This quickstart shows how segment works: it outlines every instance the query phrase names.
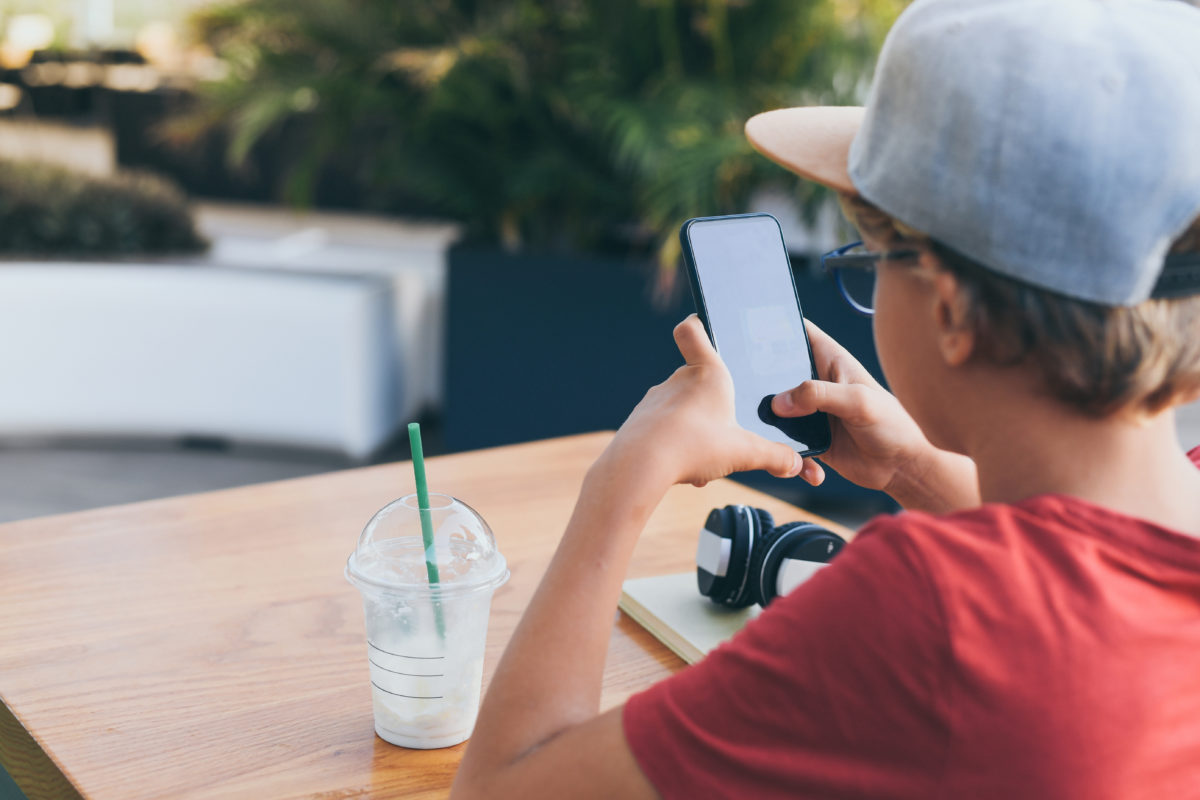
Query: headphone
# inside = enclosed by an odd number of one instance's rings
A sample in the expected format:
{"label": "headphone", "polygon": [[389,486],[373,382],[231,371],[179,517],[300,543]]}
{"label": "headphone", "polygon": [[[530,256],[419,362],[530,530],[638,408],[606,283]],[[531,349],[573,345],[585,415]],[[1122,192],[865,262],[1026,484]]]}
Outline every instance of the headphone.
{"label": "headphone", "polygon": [[846,543],[842,537],[812,522],[790,522],[776,527],[771,514],[765,510],[741,505],[728,505],[711,511],[700,533],[696,557],[699,593],[717,604],[733,608],[743,608],[757,603],[764,607],[809,578],[839,553]]}

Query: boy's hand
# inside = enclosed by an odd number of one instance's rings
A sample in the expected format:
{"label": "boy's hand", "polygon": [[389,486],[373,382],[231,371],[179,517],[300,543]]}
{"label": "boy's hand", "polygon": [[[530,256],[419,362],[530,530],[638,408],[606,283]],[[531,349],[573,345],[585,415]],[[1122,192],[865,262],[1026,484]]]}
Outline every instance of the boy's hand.
{"label": "boy's hand", "polygon": [[731,376],[713,347],[699,319],[693,314],[675,328],[674,337],[685,362],[667,381],[650,389],[617,433],[601,461],[617,464],[620,470],[637,470],[639,479],[663,484],[686,483],[700,485],[737,471],[763,469],[779,477],[793,477],[805,471],[814,471],[809,480],[815,480],[819,466],[814,462],[804,462],[794,449],[748,432],[735,422],[734,391]]}
{"label": "boy's hand", "polygon": [[[829,413],[832,432],[831,448],[820,457],[846,478],[861,486],[887,491],[895,485],[898,475],[933,448],[915,422],[895,397],[883,388],[849,352],[811,322],[805,321],[818,373],[828,380],[810,380],[793,389],[777,394],[772,402],[772,410],[781,417],[798,417],[821,411]],[[801,476],[815,485],[824,479],[823,471],[814,470]]]}

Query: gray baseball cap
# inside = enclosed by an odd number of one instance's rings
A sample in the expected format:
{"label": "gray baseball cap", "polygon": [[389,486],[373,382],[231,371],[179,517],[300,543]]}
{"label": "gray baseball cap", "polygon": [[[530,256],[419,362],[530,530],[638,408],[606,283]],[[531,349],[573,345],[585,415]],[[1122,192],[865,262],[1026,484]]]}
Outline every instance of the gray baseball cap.
{"label": "gray baseball cap", "polygon": [[1108,305],[1131,305],[1153,297],[1200,293],[1200,257],[1166,256],[1169,247],[1200,214],[1200,10],[1177,0],[918,0],[899,17],[882,49],[866,108],[804,108],[776,110],[755,116],[746,125],[746,134],[757,150],[801,175],[850,194],[858,194],[896,218],[996,272],[1064,295]]}

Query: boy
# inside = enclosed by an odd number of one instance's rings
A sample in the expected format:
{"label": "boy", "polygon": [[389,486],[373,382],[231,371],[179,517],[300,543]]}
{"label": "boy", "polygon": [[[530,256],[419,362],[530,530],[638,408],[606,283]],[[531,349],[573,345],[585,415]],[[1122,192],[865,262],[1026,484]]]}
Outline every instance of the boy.
{"label": "boy", "polygon": [[597,716],[605,649],[623,574],[640,529],[667,487],[756,468],[819,483],[821,466],[735,426],[730,378],[694,316],[675,330],[686,365],[646,395],[590,472],[557,554],[495,674],[455,785],[456,797],[763,797],[1200,798],[1200,448],[1185,456],[1176,441],[1171,407],[1200,397],[1200,11],[1170,0],[919,0],[904,13],[884,45],[867,109],[789,109],[758,116],[746,125],[752,144],[780,164],[837,190],[877,272],[873,304],[876,345],[895,398],[876,385],[851,356],[815,328],[809,330],[821,380],[775,397],[775,412],[793,417],[824,409],[835,419],[833,447],[821,458],[852,480],[891,492],[909,511],[869,523],[832,566],[773,604],[728,645],[614,710]]}

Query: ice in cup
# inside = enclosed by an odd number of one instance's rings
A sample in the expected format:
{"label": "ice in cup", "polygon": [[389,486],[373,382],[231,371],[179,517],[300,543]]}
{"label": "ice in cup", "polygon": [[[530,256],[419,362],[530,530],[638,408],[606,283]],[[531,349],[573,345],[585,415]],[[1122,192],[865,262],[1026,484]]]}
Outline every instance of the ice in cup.
{"label": "ice in cup", "polygon": [[409,748],[430,749],[455,745],[470,737],[479,708],[485,643],[492,594],[510,575],[487,523],[471,507],[448,495],[432,493],[428,497],[434,544],[429,554],[437,567],[438,583],[431,584],[422,534],[418,496],[409,494],[385,506],[368,522],[347,562],[345,577],[360,590],[363,599],[376,733],[387,742]]}

